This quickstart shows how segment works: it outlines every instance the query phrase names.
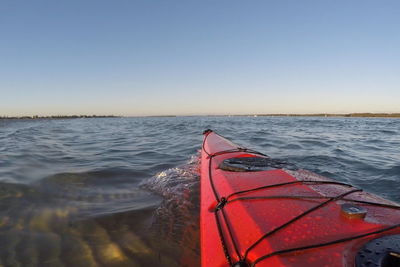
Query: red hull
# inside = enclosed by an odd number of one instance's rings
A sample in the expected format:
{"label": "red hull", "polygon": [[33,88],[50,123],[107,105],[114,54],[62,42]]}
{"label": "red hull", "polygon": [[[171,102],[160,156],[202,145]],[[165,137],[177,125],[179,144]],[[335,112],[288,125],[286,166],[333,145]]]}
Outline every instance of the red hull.
{"label": "red hull", "polygon": [[[304,170],[290,171],[282,169],[275,169],[251,172],[237,172],[222,170],[217,168],[223,160],[236,157],[265,157],[248,151],[237,151],[238,146],[213,132],[207,132],[204,136],[204,141],[201,156],[201,210],[200,214],[201,248],[201,266],[228,266],[229,259],[232,264],[242,259],[247,265],[264,266],[354,266],[355,253],[365,243],[380,236],[400,233],[399,226],[374,234],[368,234],[400,223],[400,209],[357,203],[367,211],[365,218],[350,218],[343,215],[341,204],[354,202],[348,200],[353,200],[395,205],[391,202],[365,192],[352,192],[340,199],[332,200],[305,215],[301,214],[334,197],[353,190],[355,188],[336,184],[311,184],[295,181],[332,181]],[[239,191],[284,183],[291,184],[261,189],[232,196],[222,209],[215,212],[216,205],[222,198]],[[312,248],[303,248],[315,245],[367,234],[355,239]],[[304,196],[312,198],[295,199],[282,196]],[[260,240],[262,236],[275,229],[277,231]],[[260,199],[256,197],[271,197],[272,195],[278,198]],[[231,201],[239,197],[248,199]],[[294,222],[281,226],[294,218]],[[292,248],[302,248],[291,252]],[[218,229],[217,220],[220,226],[220,233]],[[270,255],[278,251],[278,255]],[[257,245],[251,246],[258,240]],[[268,255],[263,259],[259,258]]]}

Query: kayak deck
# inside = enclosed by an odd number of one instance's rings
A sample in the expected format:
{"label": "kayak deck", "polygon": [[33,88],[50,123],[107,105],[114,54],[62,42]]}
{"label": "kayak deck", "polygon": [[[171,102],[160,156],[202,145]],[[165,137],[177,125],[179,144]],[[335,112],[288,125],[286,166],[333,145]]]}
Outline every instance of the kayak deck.
{"label": "kayak deck", "polygon": [[[242,172],[228,171],[219,168],[220,164],[227,159],[246,157],[269,158],[260,153],[242,148],[213,132],[205,132],[201,158],[201,171],[200,240],[202,266],[228,266],[236,263],[248,266],[354,266],[355,256],[359,248],[368,241],[382,235],[399,234],[400,212],[394,203],[364,192],[349,185],[333,181],[304,170],[289,170],[273,168],[259,171]],[[344,216],[342,204],[349,203],[366,211],[365,217]],[[380,203],[374,206],[370,203]]]}

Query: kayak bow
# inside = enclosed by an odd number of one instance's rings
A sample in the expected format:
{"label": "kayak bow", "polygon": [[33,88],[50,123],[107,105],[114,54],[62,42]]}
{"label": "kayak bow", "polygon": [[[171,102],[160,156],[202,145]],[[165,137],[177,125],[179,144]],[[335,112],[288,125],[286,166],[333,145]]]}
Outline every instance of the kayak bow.
{"label": "kayak bow", "polygon": [[263,154],[237,145],[208,129],[204,134],[204,138],[201,155],[201,179],[200,238],[201,260],[202,266],[308,266],[368,266],[400,266],[400,207],[392,202],[363,191],[348,184],[337,182],[305,170],[297,169],[292,165],[274,160]]}

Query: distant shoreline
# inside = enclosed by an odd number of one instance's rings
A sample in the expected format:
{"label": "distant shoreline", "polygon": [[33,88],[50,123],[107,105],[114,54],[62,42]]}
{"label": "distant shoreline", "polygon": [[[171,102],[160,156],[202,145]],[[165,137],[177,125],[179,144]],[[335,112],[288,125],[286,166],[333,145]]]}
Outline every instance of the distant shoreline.
{"label": "distant shoreline", "polygon": [[318,114],[256,114],[250,115],[252,114],[246,115],[238,115],[241,116],[257,116],[263,117],[261,116],[280,117],[284,117],[282,116],[291,117],[356,117],[377,118],[400,118],[400,113],[352,113],[336,114],[324,113],[320,113]]}
{"label": "distant shoreline", "polygon": [[[216,116],[227,117],[288,117],[339,117],[372,118],[400,118],[400,113],[351,113],[335,114],[329,113],[307,114],[297,114],[274,113],[270,114],[252,114],[230,115],[197,115],[200,117],[212,117]],[[160,115],[138,116],[126,116],[104,115],[62,115],[42,116],[38,116],[0,116],[0,120],[9,120],[7,119],[15,120],[19,119],[23,120],[32,119],[67,119],[90,118],[111,118],[134,117],[187,117],[184,115]],[[188,116],[193,118],[193,115]]]}
{"label": "distant shoreline", "polygon": [[0,116],[0,119],[45,119],[69,119],[88,118],[117,118],[122,116],[106,115],[60,115],[44,116],[40,116],[34,115],[36,116]]}

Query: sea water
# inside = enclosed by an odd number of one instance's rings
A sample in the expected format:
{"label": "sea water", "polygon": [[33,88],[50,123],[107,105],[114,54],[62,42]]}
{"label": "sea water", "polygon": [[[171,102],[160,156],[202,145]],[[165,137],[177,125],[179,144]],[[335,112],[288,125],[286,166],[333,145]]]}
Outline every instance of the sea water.
{"label": "sea water", "polygon": [[0,266],[199,266],[199,154],[203,130],[210,128],[235,142],[306,169],[342,182],[350,183],[357,187],[400,203],[400,119],[378,118],[262,117],[243,117],[174,117],[55,119],[19,120],[0,120]]}

